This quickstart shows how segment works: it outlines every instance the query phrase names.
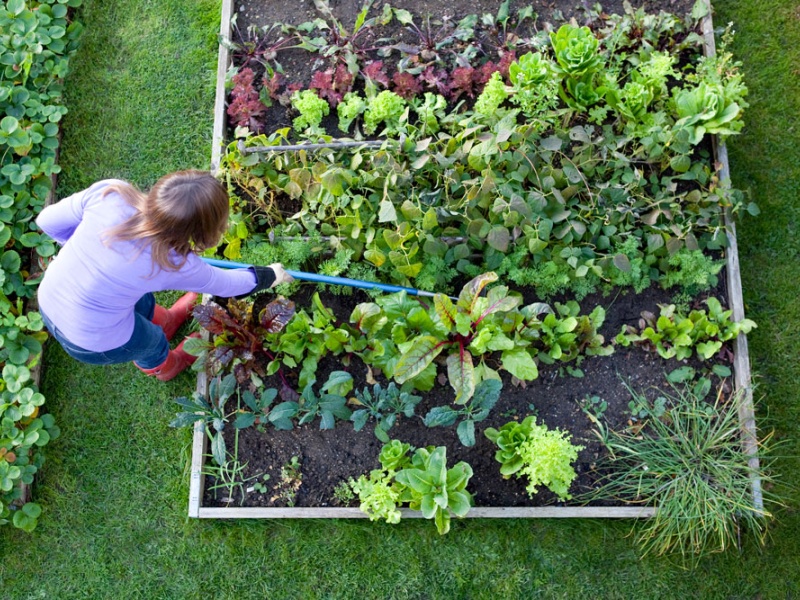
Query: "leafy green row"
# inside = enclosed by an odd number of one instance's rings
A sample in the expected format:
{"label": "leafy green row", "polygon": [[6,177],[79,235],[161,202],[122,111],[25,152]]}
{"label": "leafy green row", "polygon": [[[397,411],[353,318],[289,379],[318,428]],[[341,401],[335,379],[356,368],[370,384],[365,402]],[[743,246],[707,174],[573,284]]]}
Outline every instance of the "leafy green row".
{"label": "leafy green row", "polygon": [[[656,280],[664,287],[680,286],[690,295],[714,285],[721,264],[705,252],[725,248],[722,209],[736,211],[745,207],[741,192],[719,187],[708,152],[697,146],[705,133],[731,133],[740,128],[744,89],[737,66],[724,51],[714,59],[698,58],[679,72],[673,70],[676,58],[649,51],[629,59],[649,74],[648,63],[667,64],[659,86],[681,77],[691,84],[666,95],[636,122],[647,131],[634,128],[620,115],[616,120],[591,118],[589,113],[549,108],[547,120],[500,103],[481,113],[482,99],[494,89],[488,85],[472,111],[443,113],[436,128],[419,128],[410,121],[408,109],[398,117],[400,140],[388,140],[380,151],[330,149],[319,153],[248,153],[246,147],[278,145],[286,141],[288,130],[255,137],[231,144],[223,162],[223,172],[243,201],[237,209],[257,218],[250,221],[272,227],[278,237],[307,236],[330,241],[332,250],[348,249],[354,262],[371,266],[395,281],[427,289],[444,289],[459,272],[471,276],[492,269],[518,285],[532,286],[544,297],[569,290],[579,298],[603,286],[632,286],[639,292]],[[227,236],[226,256],[238,259],[243,239],[252,248],[266,243],[258,231],[249,231],[241,218]],[[523,57],[511,66],[519,85],[495,90],[512,99],[526,92],[539,93],[519,73],[533,68]],[[727,128],[713,128],[706,119],[719,104],[738,107]],[[302,203],[287,219],[276,208],[286,197]],[[554,75],[572,67],[560,63],[538,68]],[[590,63],[608,67],[596,52]],[[712,87],[725,97],[710,101]]]}
{"label": "leafy green row", "polygon": [[[284,381],[283,397],[302,392],[315,383],[318,363],[326,355],[340,356],[346,366],[354,355],[399,384],[409,383],[418,390],[431,390],[437,377],[437,357],[444,355],[448,380],[454,391],[456,404],[467,404],[480,382],[501,377],[486,361],[488,357],[518,380],[531,381],[538,377],[538,363],[579,362],[586,356],[608,355],[614,352],[599,332],[606,317],[602,306],[583,316],[577,302],[521,305],[521,296],[504,286],[486,287],[498,278],[491,272],[480,275],[464,286],[455,302],[443,294],[435,294],[430,305],[401,292],[356,305],[348,322],[341,321],[314,295],[310,314],[303,309],[296,311],[293,302],[281,298],[269,304],[255,317],[250,301],[230,301],[228,311],[213,303],[194,308],[195,317],[213,336],[210,342],[195,340],[186,343],[186,350],[201,357],[198,368],[210,368],[212,373],[233,372],[239,383],[253,382],[260,387],[262,377],[277,375]],[[723,343],[754,327],[752,321],[731,322],[732,311],[723,309],[718,299],[708,298],[709,312],[695,310],[688,317],[674,316],[675,306],[642,334],[626,327],[616,340],[619,344],[650,342],[684,359],[696,348],[700,358],[709,358],[719,351]],[[299,369],[298,390],[288,385],[282,369]]]}
{"label": "leafy green row", "polygon": [[51,177],[58,172],[57,158],[59,122],[67,110],[61,102],[62,80],[68,70],[69,58],[76,48],[82,25],[71,20],[70,8],[78,6],[81,0],[7,0],[0,8],[0,127],[0,291],[0,364],[2,371],[0,382],[0,525],[9,522],[29,532],[35,527],[41,510],[33,501],[19,506],[23,484],[29,485],[45,457],[36,451],[59,433],[50,414],[38,415],[45,400],[31,381],[31,369],[39,362],[45,335],[40,314],[26,311],[25,299],[33,297],[38,280],[31,275],[30,256],[33,248],[41,258],[55,253],[54,243],[36,229],[34,219],[43,206],[52,186]]}
{"label": "leafy green row", "polygon": [[[499,374],[485,362],[485,358],[497,353],[502,368],[521,380],[531,381],[538,377],[537,361],[546,363],[579,361],[585,356],[610,354],[613,350],[598,332],[605,318],[603,307],[596,307],[590,315],[581,315],[578,302],[556,303],[554,309],[542,302],[521,307],[522,297],[505,286],[494,286],[484,297],[480,294],[488,284],[497,280],[497,274],[490,272],[476,277],[463,288],[456,302],[441,294],[436,294],[432,306],[410,297],[404,292],[382,296],[371,302],[358,304],[350,316],[349,323],[342,322],[314,296],[311,315],[304,310],[296,311],[292,302],[280,299],[270,304],[254,319],[250,302],[229,302],[230,313],[214,303],[196,307],[193,314],[199,323],[214,336],[211,342],[195,340],[185,345],[186,350],[201,357],[197,368],[209,367],[213,373],[234,372],[240,383],[278,373],[282,368],[299,369],[299,390],[315,383],[318,362],[327,354],[342,356],[346,365],[353,354],[401,384],[409,381],[417,390],[431,390],[437,375],[436,356],[446,355],[447,377],[456,395],[456,402],[463,404],[471,398],[478,383],[486,379],[499,379]],[[260,369],[260,360],[268,361],[266,370]]]}

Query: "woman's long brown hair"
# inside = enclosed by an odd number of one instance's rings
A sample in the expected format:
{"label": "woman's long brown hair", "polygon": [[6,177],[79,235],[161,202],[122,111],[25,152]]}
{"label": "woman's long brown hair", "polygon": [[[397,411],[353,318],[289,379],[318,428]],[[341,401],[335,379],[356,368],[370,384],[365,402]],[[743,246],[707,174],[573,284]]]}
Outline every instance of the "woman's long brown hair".
{"label": "woman's long brown hair", "polygon": [[142,251],[149,246],[154,266],[169,270],[178,270],[186,261],[187,256],[193,252],[201,252],[218,244],[227,224],[229,209],[228,195],[223,185],[208,172],[196,170],[185,170],[166,175],[157,181],[147,194],[128,184],[111,185],[104,193],[116,192],[123,196],[127,203],[137,209],[135,214],[124,222],[106,232],[106,239],[138,242]]}

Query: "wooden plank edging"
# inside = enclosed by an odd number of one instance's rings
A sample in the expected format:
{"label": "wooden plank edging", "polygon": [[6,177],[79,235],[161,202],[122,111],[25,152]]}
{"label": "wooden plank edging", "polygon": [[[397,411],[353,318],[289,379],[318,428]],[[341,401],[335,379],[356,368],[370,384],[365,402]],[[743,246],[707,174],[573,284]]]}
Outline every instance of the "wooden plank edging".
{"label": "wooden plank edging", "polygon": [[[753,504],[754,510],[763,511],[763,495],[759,473],[760,467],[758,455],[758,438],[755,420],[752,379],[747,338],[742,332],[734,341],[734,389],[744,394],[739,409],[739,417],[742,442],[745,453],[749,456],[748,465],[750,472]],[[729,307],[732,311],[733,321],[738,322],[745,318],[743,291],[742,289],[735,220],[727,208],[724,214],[724,220],[730,245],[726,252],[726,267]],[[731,183],[730,170],[727,149],[724,143],[714,136],[713,142],[721,186],[730,187]],[[713,24],[711,0],[705,0],[708,11],[702,22],[705,56],[714,56],[716,51]]]}
{"label": "wooden plank edging", "polygon": [[[230,53],[226,45],[220,44],[219,48],[215,97],[214,120],[212,139],[212,152],[210,172],[215,175],[218,169],[221,157],[226,125],[226,94],[225,85],[226,75],[230,62]],[[220,37],[225,40],[230,40],[231,24],[233,9],[233,0],[222,0],[220,28]]]}
{"label": "wooden plank edging", "polygon": [[[655,514],[657,509],[650,507],[551,507],[472,507],[464,518],[468,519],[473,518],[649,518]],[[358,508],[322,507],[289,507],[285,508],[271,507],[211,507],[199,509],[198,518],[370,518]],[[417,511],[406,508],[401,508],[402,519],[423,518],[421,511]]]}

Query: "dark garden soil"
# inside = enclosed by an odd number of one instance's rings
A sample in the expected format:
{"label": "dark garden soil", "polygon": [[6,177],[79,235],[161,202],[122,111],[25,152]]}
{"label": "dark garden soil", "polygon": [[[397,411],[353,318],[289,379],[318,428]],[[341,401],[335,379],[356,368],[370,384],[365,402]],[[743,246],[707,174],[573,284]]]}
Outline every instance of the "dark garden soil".
{"label": "dark garden soil", "polygon": [[[580,378],[567,373],[564,365],[539,365],[539,379],[521,385],[504,372],[501,398],[487,419],[476,424],[476,445],[468,449],[460,443],[454,427],[425,428],[421,420],[433,406],[451,405],[455,395],[443,375],[431,392],[423,393],[414,418],[401,418],[388,435],[417,447],[446,445],[449,467],[461,460],[468,462],[475,472],[467,488],[474,494],[475,506],[494,507],[561,505],[556,496],[543,487],[532,499],[525,492],[525,479],[502,479],[494,456],[496,448],[482,433],[488,426],[497,428],[509,421],[535,414],[538,422],[570,432],[573,443],[584,446],[575,465],[578,476],[570,490],[574,496],[596,488],[599,474],[593,469],[604,451],[593,431],[593,424],[580,405],[591,397],[598,397],[608,403],[604,418],[612,428],[624,425],[632,418],[628,407],[631,397],[626,385],[654,400],[667,386],[665,374],[686,363],[704,372],[709,367],[698,362],[667,361],[640,348],[617,348],[611,356],[585,358],[580,364],[567,363],[583,372]],[[243,498],[238,492],[229,498],[223,489],[211,489],[215,480],[208,478],[203,506],[342,506],[334,497],[334,488],[344,480],[357,477],[379,467],[378,456],[382,444],[373,433],[372,420],[358,433],[351,423],[338,422],[333,430],[318,430],[318,421],[288,431],[244,429],[239,432],[238,459],[247,465],[245,477],[269,475],[265,494],[250,488]],[[637,325],[642,310],[658,313],[658,304],[671,304],[671,293],[655,286],[639,294],[624,290],[615,296],[592,295],[581,300],[581,314],[588,314],[597,304],[606,308],[606,319],[601,331],[608,344],[625,324]],[[276,22],[301,23],[317,17],[312,0],[277,1],[273,0],[237,0],[234,6],[240,35],[251,24],[262,26]],[[452,16],[458,19],[469,14],[496,13],[500,0],[393,0],[392,6],[408,9],[415,15]],[[539,17],[538,28],[546,21],[559,23],[574,16],[580,24],[580,10],[573,0],[523,2],[512,0],[512,10],[530,3]],[[356,390],[368,385],[368,370],[355,356],[347,366],[338,358],[325,358],[320,364],[316,382],[325,382],[332,371],[347,370],[353,377]],[[365,292],[356,289],[349,297],[322,291],[321,300],[340,320],[347,321],[354,305],[371,300]],[[302,481],[292,501],[280,493],[281,469],[295,457],[299,458]],[[307,81],[312,68],[307,53],[281,54],[283,68],[294,80]],[[632,1],[650,13],[662,11],[683,14],[690,11],[694,0]],[[336,17],[350,27],[362,5],[361,0],[329,0]],[[308,283],[293,299],[299,308],[309,306],[314,287]],[[622,12],[622,0],[602,2],[606,13]],[[291,124],[289,117],[281,116],[268,125],[268,131]],[[234,447],[234,429],[228,426],[225,437],[229,451]],[[710,293],[720,299],[728,296],[722,286]],[[279,387],[276,378],[266,378],[265,385]],[[615,505],[612,499],[592,502],[596,505]],[[540,300],[527,293],[525,304]],[[383,2],[378,1],[372,11],[379,12]],[[386,381],[379,375],[374,378],[383,385]],[[698,309],[703,298],[696,298]],[[724,282],[724,270],[718,279]]]}

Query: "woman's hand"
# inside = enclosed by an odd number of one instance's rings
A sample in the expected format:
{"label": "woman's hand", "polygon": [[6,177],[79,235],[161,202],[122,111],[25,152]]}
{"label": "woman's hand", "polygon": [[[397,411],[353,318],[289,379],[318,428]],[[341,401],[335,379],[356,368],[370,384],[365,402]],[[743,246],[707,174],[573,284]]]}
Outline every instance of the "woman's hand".
{"label": "woman's hand", "polygon": [[284,283],[288,283],[294,280],[294,278],[286,272],[281,263],[274,263],[269,266],[275,274],[275,280],[270,287],[271,288]]}

